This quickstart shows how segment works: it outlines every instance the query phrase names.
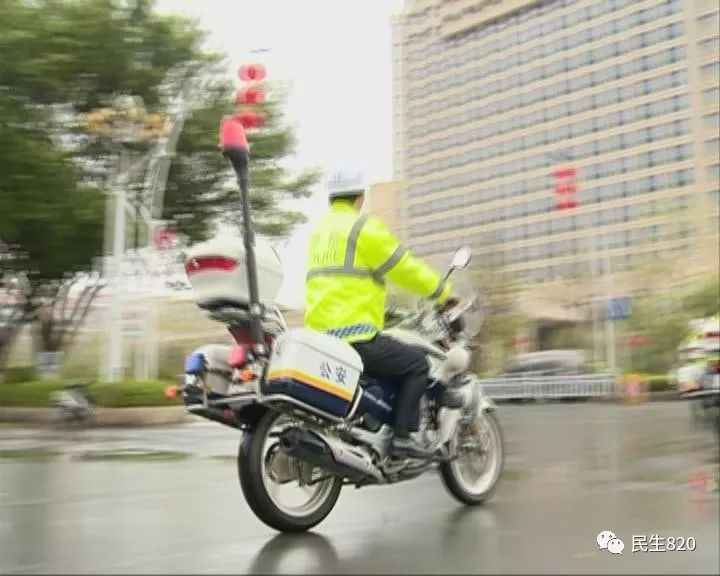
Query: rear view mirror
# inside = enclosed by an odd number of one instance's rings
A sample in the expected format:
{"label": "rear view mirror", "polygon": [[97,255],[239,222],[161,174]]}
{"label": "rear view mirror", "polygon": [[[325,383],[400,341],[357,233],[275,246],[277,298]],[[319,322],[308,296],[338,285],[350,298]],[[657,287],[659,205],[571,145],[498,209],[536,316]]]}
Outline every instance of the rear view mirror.
{"label": "rear view mirror", "polygon": [[466,268],[469,264],[471,259],[472,251],[469,246],[463,246],[458,248],[454,255],[452,259],[451,266],[452,269],[462,269]]}

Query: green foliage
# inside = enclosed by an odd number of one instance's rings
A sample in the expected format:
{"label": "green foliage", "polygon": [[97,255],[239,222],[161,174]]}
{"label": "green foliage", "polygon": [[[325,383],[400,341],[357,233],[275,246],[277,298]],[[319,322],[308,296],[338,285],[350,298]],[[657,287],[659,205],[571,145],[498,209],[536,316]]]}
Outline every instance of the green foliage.
{"label": "green foliage", "polygon": [[655,301],[651,298],[645,298],[633,303],[632,315],[628,322],[629,331],[647,334],[649,338],[648,346],[632,350],[632,369],[650,373],[661,373],[668,370],[676,358],[676,349],[688,333],[687,317],[683,314],[673,313],[663,307],[662,303]]}
{"label": "green foliage", "polygon": [[61,455],[61,452],[47,447],[28,447],[30,448],[8,449],[4,449],[0,450],[0,460],[4,459],[13,460],[46,461],[51,460]]}
{"label": "green foliage", "polygon": [[480,298],[485,316],[481,330],[475,340],[482,355],[476,359],[475,369],[485,371],[500,371],[516,352],[509,344],[528,323],[528,319],[523,317],[518,311],[517,302],[519,287],[510,280],[502,267],[492,264],[489,256],[474,258],[474,265],[478,267],[472,273],[475,289]]}
{"label": "green foliage", "polygon": [[11,93],[40,105],[69,103],[77,110],[86,111],[104,104],[108,96],[119,91],[140,95],[148,106],[153,107],[160,103],[161,85],[168,70],[179,64],[197,60],[205,36],[193,21],[186,19],[158,14],[153,0],[138,0],[131,8],[123,7],[127,4],[112,0],[4,0],[0,7],[0,27],[3,31],[0,47],[3,58],[0,64],[2,83]]}
{"label": "green foliage", "polygon": [[128,381],[117,383],[100,383],[90,387],[90,392],[99,406],[119,408],[120,407],[161,406],[182,405],[180,398],[170,399],[165,396],[164,390],[170,383],[161,381],[138,382],[134,381]]}
{"label": "green foliage", "polygon": [[[158,13],[154,0],[1,0],[0,5],[0,171],[0,244],[11,248],[13,267],[29,273],[31,305],[17,323],[29,322],[36,316],[38,287],[43,289],[46,305],[59,301],[60,280],[71,272],[88,270],[103,248],[107,186],[116,162],[117,148],[102,138],[85,132],[80,115],[110,105],[118,95],[139,96],[150,113],[163,115],[169,103],[188,86],[192,113],[185,123],[169,171],[162,217],[177,222],[179,230],[193,242],[208,237],[219,218],[239,222],[237,189],[216,144],[220,117],[233,109],[233,84],[222,57],[203,48],[205,34],[194,20]],[[276,236],[288,234],[293,226],[305,220],[303,215],[283,208],[282,198],[305,198],[320,176],[311,170],[292,177],[282,161],[294,152],[295,140],[291,128],[282,124],[283,98],[271,98],[263,105],[266,127],[249,135],[253,160],[252,178],[254,219],[258,233]],[[65,347],[55,328],[64,322],[48,316],[40,341],[44,350]],[[127,187],[129,193],[139,188],[145,177],[143,168],[135,170]],[[132,165],[147,154],[149,143],[132,144]],[[13,340],[9,337],[0,339],[0,357]]]}
{"label": "green foliage", "polygon": [[653,375],[647,377],[648,386],[649,392],[662,392],[667,391],[671,389],[669,377],[666,375]]}
{"label": "green foliage", "polygon": [[[191,94],[193,113],[184,126],[168,176],[164,218],[177,219],[180,230],[196,241],[209,235],[213,222],[222,215],[237,221],[237,192],[217,147],[217,131],[221,115],[232,110],[233,88],[221,57],[203,50],[204,32],[190,19],[160,14],[151,0],[128,3],[110,0],[7,0],[0,3],[0,129],[0,238],[24,257],[19,264],[35,273],[34,281],[60,278],[68,271],[88,268],[102,248],[105,200],[101,190],[112,162],[110,151],[95,138],[82,137],[76,115],[106,105],[118,94],[140,95],[149,111],[163,113],[168,96],[175,96],[186,83],[198,86],[203,79],[208,86]],[[251,134],[253,203],[258,232],[281,236],[305,218],[301,214],[281,209],[281,198],[302,198],[319,177],[313,170],[292,178],[281,162],[294,151],[295,141],[291,128],[282,125],[282,98],[271,99],[263,105],[266,127]]]}
{"label": "green foliage", "polygon": [[37,370],[35,366],[9,366],[0,371],[0,385],[5,384],[13,384],[30,381],[34,380],[37,376]]}
{"label": "green foliage", "polygon": [[627,332],[648,334],[650,340],[648,346],[632,350],[632,369],[655,374],[667,372],[677,359],[677,348],[690,333],[689,320],[708,316],[718,313],[718,278],[711,278],[691,288],[685,295],[676,292],[663,295],[649,293],[633,301],[632,315],[627,324]]}
{"label": "green foliage", "polygon": [[75,114],[105,104],[113,95],[124,92],[140,95],[149,108],[159,107],[164,79],[170,69],[204,58],[200,47],[204,36],[193,22],[157,14],[153,9],[154,2],[142,0],[132,10],[110,0],[8,0],[0,3],[0,54],[0,150],[0,206],[0,237],[22,255],[17,264],[34,273],[33,282],[60,278],[69,271],[87,268],[102,249],[104,196],[99,189],[88,185],[83,169],[94,156],[78,144]]}
{"label": "green foliage", "polygon": [[0,175],[0,204],[3,208],[0,212],[0,238],[10,245],[18,246],[23,255],[22,266],[36,273],[34,281],[62,277],[63,273],[89,264],[100,248],[102,240],[102,217],[103,199],[98,190],[83,185],[79,180],[79,173],[67,154],[57,148],[48,134],[34,124],[43,118],[43,113],[22,109],[0,90]]}
{"label": "green foliage", "polygon": [[684,302],[684,307],[691,316],[696,318],[709,317],[717,314],[720,309],[720,283],[717,276],[708,279],[685,297]]}
{"label": "green foliage", "polygon": [[[541,331],[539,346],[544,350],[567,349],[578,349],[587,350],[592,348],[592,333],[585,324],[573,324],[565,326],[561,326],[552,330]],[[547,337],[541,338],[547,332]]]}
{"label": "green foliage", "polygon": [[[88,385],[89,392],[98,406],[111,408],[151,406],[167,406],[182,405],[180,398],[168,399],[163,392],[170,382],[158,381],[140,382],[134,381],[126,381],[117,383],[95,383]],[[8,384],[0,386],[0,405],[10,407],[49,407],[49,401],[52,393],[63,389],[69,383],[61,381],[31,381],[14,384]]]}
{"label": "green foliage", "polygon": [[[226,162],[218,152],[217,133],[220,117],[232,112],[232,85],[228,82],[218,82],[209,90],[200,108],[195,109],[180,137],[177,149],[178,155],[171,167],[165,194],[164,217],[175,221],[180,231],[192,241],[205,240],[213,231],[212,223],[217,219],[239,227],[241,220],[238,186],[230,176]],[[281,111],[284,101],[281,95],[271,98],[260,107],[266,123],[262,129],[248,131],[251,157],[250,200],[254,228],[258,233],[270,236],[282,236],[288,234],[296,225],[305,222],[305,215],[282,207],[283,200],[308,197],[321,176],[316,170],[308,170],[292,176],[281,162],[294,153],[296,143],[292,130],[283,124]]]}

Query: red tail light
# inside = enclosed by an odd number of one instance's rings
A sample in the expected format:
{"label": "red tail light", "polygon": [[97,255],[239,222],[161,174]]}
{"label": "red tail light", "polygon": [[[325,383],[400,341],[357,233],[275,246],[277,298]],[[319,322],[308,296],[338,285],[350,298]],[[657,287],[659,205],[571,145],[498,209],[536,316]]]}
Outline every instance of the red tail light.
{"label": "red tail light", "polygon": [[230,271],[236,268],[238,264],[236,260],[224,257],[216,257],[200,257],[191,259],[186,262],[185,267],[186,274],[189,276],[197,272],[213,270],[218,271]]}

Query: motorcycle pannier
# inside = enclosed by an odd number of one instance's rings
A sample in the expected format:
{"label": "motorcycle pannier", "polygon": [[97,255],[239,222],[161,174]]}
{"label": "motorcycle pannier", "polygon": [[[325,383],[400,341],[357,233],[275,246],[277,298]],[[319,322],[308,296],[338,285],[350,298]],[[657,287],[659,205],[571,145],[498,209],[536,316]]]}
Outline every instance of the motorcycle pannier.
{"label": "motorcycle pannier", "polygon": [[305,329],[293,329],[281,335],[275,342],[267,376],[261,388],[263,395],[283,395],[312,408],[320,414],[342,419],[348,415],[354,399],[362,369],[362,362],[356,351],[349,345],[337,338]]}

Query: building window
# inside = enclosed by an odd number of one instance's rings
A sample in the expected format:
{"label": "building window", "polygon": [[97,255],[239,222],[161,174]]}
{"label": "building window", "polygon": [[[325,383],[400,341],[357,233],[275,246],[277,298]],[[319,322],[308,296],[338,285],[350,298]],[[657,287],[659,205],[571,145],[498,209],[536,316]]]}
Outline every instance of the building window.
{"label": "building window", "polygon": [[701,68],[701,72],[704,80],[709,80],[717,78],[720,74],[720,61],[716,61],[708,64],[703,65]]}
{"label": "building window", "polygon": [[705,153],[712,156],[714,158],[718,158],[720,155],[720,138],[714,138],[705,142]]}
{"label": "building window", "polygon": [[704,40],[700,43],[700,52],[703,57],[713,56],[717,56],[720,51],[720,37],[715,37]]}
{"label": "building window", "polygon": [[715,164],[707,167],[707,175],[709,180],[717,185],[718,182],[720,182],[720,164]]}
{"label": "building window", "polygon": [[717,34],[718,29],[720,28],[720,13],[715,12],[715,13],[706,14],[698,19],[698,27],[700,34],[708,34],[710,33]]}
{"label": "building window", "polygon": [[694,183],[694,177],[692,169],[684,169],[686,170],[681,170],[677,172],[678,176],[678,184],[681,186],[689,185]]}
{"label": "building window", "polygon": [[704,128],[710,131],[718,131],[720,128],[720,113],[712,113],[704,116],[703,118]]}
{"label": "building window", "polygon": [[720,104],[720,88],[715,87],[715,88],[708,89],[703,91],[703,103],[707,106],[711,105],[716,106]]}

